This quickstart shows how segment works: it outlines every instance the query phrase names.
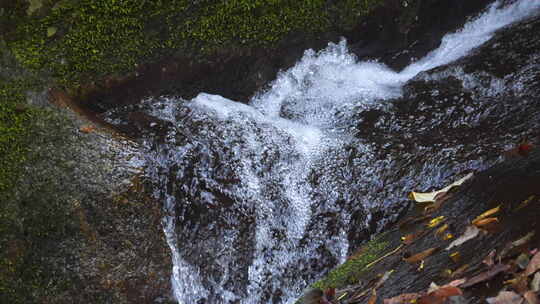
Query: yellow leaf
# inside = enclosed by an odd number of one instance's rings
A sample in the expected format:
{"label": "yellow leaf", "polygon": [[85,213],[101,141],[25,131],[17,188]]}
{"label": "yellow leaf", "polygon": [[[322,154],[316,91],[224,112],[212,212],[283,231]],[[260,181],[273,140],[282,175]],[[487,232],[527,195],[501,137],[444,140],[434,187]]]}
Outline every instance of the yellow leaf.
{"label": "yellow leaf", "polygon": [[429,228],[433,228],[439,225],[445,218],[444,216],[440,216],[431,220],[427,225]]}
{"label": "yellow leaf", "polygon": [[499,212],[500,210],[500,206],[495,207],[497,208],[493,208],[491,209],[486,211],[480,215],[475,218],[475,220],[473,220],[473,224],[476,221],[486,218]]}
{"label": "yellow leaf", "polygon": [[461,257],[459,252],[455,252],[449,255],[450,259],[452,259],[453,262],[457,264],[460,261]]}
{"label": "yellow leaf", "polygon": [[483,226],[496,222],[498,222],[498,218],[482,218],[480,219],[476,219],[471,223],[477,227],[479,227]]}
{"label": "yellow leaf", "polygon": [[436,235],[440,235],[441,234],[447,230],[449,226],[448,224],[444,224],[444,225],[437,229],[435,233]]}
{"label": "yellow leaf", "polygon": [[444,235],[443,240],[449,240],[455,237],[452,235],[454,234],[448,233]]}

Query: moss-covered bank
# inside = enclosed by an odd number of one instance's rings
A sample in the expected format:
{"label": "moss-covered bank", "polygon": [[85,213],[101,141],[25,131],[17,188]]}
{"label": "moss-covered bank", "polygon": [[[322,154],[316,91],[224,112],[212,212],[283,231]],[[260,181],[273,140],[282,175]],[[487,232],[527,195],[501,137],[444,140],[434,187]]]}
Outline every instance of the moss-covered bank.
{"label": "moss-covered bank", "polygon": [[75,85],[99,79],[105,75],[122,74],[133,71],[135,65],[156,60],[177,53],[200,56],[224,49],[274,45],[290,33],[301,32],[310,36],[332,28],[341,29],[349,28],[370,11],[381,0],[341,1],[307,0],[299,1],[277,0],[261,0],[199,1],[177,0],[144,1],[132,0],[84,0],[80,1],[58,0],[39,0],[30,1],[16,0],[7,5],[3,10],[5,20],[3,26],[9,30],[6,35],[9,46],[19,61],[27,68],[48,72],[61,84]]}

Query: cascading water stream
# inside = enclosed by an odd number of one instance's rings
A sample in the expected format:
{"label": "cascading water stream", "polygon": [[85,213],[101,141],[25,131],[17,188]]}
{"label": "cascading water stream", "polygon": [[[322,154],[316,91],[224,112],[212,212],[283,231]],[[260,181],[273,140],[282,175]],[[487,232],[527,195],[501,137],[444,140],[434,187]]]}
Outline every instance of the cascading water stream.
{"label": "cascading water stream", "polygon": [[[150,114],[168,121],[173,125],[164,142],[155,144],[148,158],[149,174],[158,186],[155,193],[163,202],[167,215],[163,220],[164,231],[172,253],[174,266],[172,279],[175,296],[179,303],[292,303],[302,290],[325,266],[344,261],[348,252],[349,241],[347,228],[351,223],[353,211],[362,214],[364,229],[372,217],[371,208],[381,208],[380,200],[366,198],[365,194],[383,187],[381,168],[387,168],[395,161],[376,158],[373,147],[353,138],[354,130],[343,121],[352,112],[386,107],[388,100],[401,97],[403,85],[419,73],[447,64],[464,56],[491,38],[498,29],[537,13],[540,9],[540,1],[522,0],[502,8],[498,2],[488,8],[485,13],[466,24],[462,30],[445,36],[440,47],[398,73],[377,62],[359,62],[347,49],[346,43],[333,44],[319,53],[309,50],[293,68],[280,74],[270,89],[257,95],[246,105],[213,95],[203,94],[188,102],[172,98],[148,101]],[[357,157],[351,159],[347,153],[353,145]],[[434,172],[432,178],[435,184],[444,175]],[[392,202],[392,197],[380,198]],[[353,167],[359,175],[348,169]]]}

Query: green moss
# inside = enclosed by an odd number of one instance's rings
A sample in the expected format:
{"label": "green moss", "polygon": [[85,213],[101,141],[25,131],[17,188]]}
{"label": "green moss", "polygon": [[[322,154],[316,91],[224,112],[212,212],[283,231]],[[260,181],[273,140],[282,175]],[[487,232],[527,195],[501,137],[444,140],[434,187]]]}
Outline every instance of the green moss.
{"label": "green moss", "polygon": [[26,97],[25,93],[30,85],[27,81],[20,79],[10,81],[0,81],[0,166],[3,170],[0,170],[0,192],[4,191],[12,187],[19,174],[21,164],[26,160],[27,154],[27,142],[29,134],[28,124],[32,119],[35,113],[26,106]]}
{"label": "green moss", "polygon": [[366,270],[366,266],[384,254],[384,250],[388,248],[389,242],[384,239],[385,234],[383,234],[365,244],[360,250],[358,255],[350,259],[330,272],[322,279],[314,283],[312,287],[324,290],[328,288],[341,288],[348,285],[357,283],[362,274]]}
{"label": "green moss", "polygon": [[[27,104],[27,92],[42,89],[42,83],[29,76],[18,75],[10,78],[0,76],[0,167],[0,249],[0,303],[34,303],[47,298],[59,290],[63,290],[70,280],[64,275],[59,275],[59,269],[47,262],[47,258],[58,254],[59,250],[56,245],[59,240],[65,239],[72,226],[72,222],[69,209],[59,193],[63,188],[56,184],[55,177],[46,173],[38,175],[30,169],[37,162],[50,157],[46,151],[42,150],[46,143],[60,146],[60,139],[64,134],[58,126],[64,124],[61,118],[50,110],[35,107]],[[7,70],[8,66],[1,66]]]}
{"label": "green moss", "polygon": [[[37,146],[41,141],[50,141],[55,144],[55,138],[44,134],[44,127],[54,126],[58,121],[49,111],[30,107],[25,104],[25,90],[32,84],[22,78],[0,84],[0,161],[3,169],[0,173],[0,202],[0,245],[3,249],[0,253],[0,303],[34,303],[64,288],[69,279],[58,274],[59,269],[47,263],[47,257],[55,256],[59,250],[55,244],[67,236],[72,222],[66,202],[59,198],[61,189],[55,185],[55,177],[46,175],[28,176],[29,171],[25,169],[44,156]],[[20,183],[26,183],[25,187]]]}
{"label": "green moss", "polygon": [[[9,46],[19,61],[28,68],[49,73],[61,84],[72,86],[112,74],[121,74],[133,70],[136,64],[155,61],[167,55],[189,52],[204,55],[221,48],[233,48],[259,46],[272,46],[290,33],[299,32],[309,35],[319,33],[330,28],[347,28],[359,22],[380,0],[342,0],[338,1],[312,0],[293,1],[285,0],[235,0],[221,1],[205,0],[201,1],[177,0],[144,1],[134,0],[82,0],[78,1],[58,0],[43,1],[43,6],[38,13],[27,16],[28,2],[21,0],[16,0],[10,8],[5,26],[10,29],[8,37]],[[52,35],[50,28],[57,30]]]}

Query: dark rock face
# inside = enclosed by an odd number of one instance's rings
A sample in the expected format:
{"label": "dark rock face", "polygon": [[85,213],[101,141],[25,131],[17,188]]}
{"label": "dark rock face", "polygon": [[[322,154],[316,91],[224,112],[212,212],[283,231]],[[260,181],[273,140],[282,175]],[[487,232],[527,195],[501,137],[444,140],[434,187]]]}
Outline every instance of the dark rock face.
{"label": "dark rock face", "polygon": [[[199,112],[196,106],[184,106],[181,99],[147,101],[144,105],[125,108],[115,116],[139,115],[140,129],[162,128],[161,134],[148,131],[144,137],[151,143],[153,179],[160,198],[175,198],[176,237],[182,244],[182,259],[200,271],[201,282],[208,293],[193,296],[199,300],[233,302],[257,294],[261,302],[282,301],[339,261],[336,244],[347,239],[350,253],[374,233],[388,226],[406,210],[408,203],[404,198],[409,190],[425,191],[444,186],[450,179],[468,172],[483,170],[503,160],[503,151],[512,147],[525,137],[535,138],[540,125],[540,108],[537,102],[540,86],[536,61],[540,48],[534,36],[540,29],[540,18],[536,17],[501,31],[489,42],[466,57],[450,64],[421,73],[404,85],[402,98],[382,102],[382,106],[370,110],[356,109],[349,113],[339,113],[345,129],[357,131],[349,143],[328,147],[322,159],[314,158],[307,172],[303,172],[302,155],[293,149],[296,138],[279,129],[269,128],[270,123],[262,121],[244,105],[228,102],[223,114],[219,108]],[[295,219],[294,199],[284,196],[288,189],[300,189],[312,202],[309,221],[305,225],[306,234],[299,239],[291,238],[288,219]],[[269,267],[260,273],[260,286],[251,287],[255,261],[262,256]],[[269,225],[267,242],[256,239],[261,223]],[[280,260],[289,249],[304,253],[280,264]],[[294,105],[282,108],[282,116],[295,119]],[[251,180],[260,182],[255,196],[247,186]],[[276,204],[265,214],[258,213],[262,205],[270,202]],[[224,297],[223,289],[236,294],[230,298]],[[229,105],[243,110],[237,116]],[[275,218],[276,222],[264,222],[268,218]],[[155,110],[162,102],[165,109]],[[294,283],[296,289],[285,290]]]}
{"label": "dark rock face", "polygon": [[438,47],[444,35],[461,27],[470,16],[474,16],[492,2],[490,0],[459,2],[448,0],[424,0],[416,1],[388,1],[349,33],[345,35],[351,45],[351,50],[360,58],[365,59],[369,58],[378,59],[396,70],[400,70],[415,60],[424,56],[430,51]]}
{"label": "dark rock face", "polygon": [[[540,240],[539,211],[536,205],[519,206],[526,200],[537,205],[540,201],[540,152],[535,152],[526,157],[515,157],[476,175],[473,179],[461,187],[453,190],[440,209],[429,216],[433,218],[443,216],[449,227],[447,231],[457,237],[461,236],[474,218],[491,208],[500,207],[502,211],[495,215],[499,221],[497,228],[489,233],[481,232],[478,236],[451,250],[445,250],[452,240],[444,241],[431,231],[396,253],[382,260],[360,276],[358,285],[352,286],[347,295],[341,300],[347,303],[352,296],[369,288],[369,282],[376,282],[382,273],[393,270],[388,279],[377,291],[378,299],[388,299],[406,293],[421,292],[426,291],[433,282],[441,286],[451,281],[464,278],[468,279],[491,269],[482,262],[493,250],[498,255],[502,253],[504,247],[532,232],[533,238],[517,252],[510,254],[513,260],[523,250],[536,248]],[[496,296],[510,274],[499,275],[482,283],[463,289],[464,303],[478,304],[486,302],[486,298]],[[414,225],[405,225],[390,230],[382,237],[389,242],[387,253],[403,244],[400,238],[407,233],[420,233],[427,230],[424,222]],[[404,262],[402,257],[414,255],[434,247],[435,252],[425,259],[425,267],[419,272],[417,264]],[[448,256],[454,252],[459,252],[459,258],[454,262]],[[407,219],[420,216],[419,212],[411,211]],[[369,294],[354,300],[360,302],[368,301]],[[447,270],[455,271],[456,276],[448,277]],[[503,264],[511,263],[506,259],[502,259]],[[456,270],[462,268],[461,274]]]}
{"label": "dark rock face", "polygon": [[[458,172],[471,169],[481,169],[501,160],[503,151],[511,148],[525,138],[536,142],[540,125],[540,109],[538,102],[540,92],[539,69],[535,59],[539,56],[540,44],[534,33],[540,29],[540,18],[537,17],[501,31],[497,36],[469,56],[451,64],[420,74],[405,85],[403,97],[395,101],[388,111],[374,110],[359,113],[358,137],[369,142],[379,142],[378,149],[381,157],[390,157],[399,161],[389,169],[394,175],[391,179],[401,181],[406,174],[426,175],[421,166],[431,163],[438,163],[434,166],[442,176],[448,176],[453,171]],[[415,186],[424,189],[427,185],[420,185]],[[430,172],[424,179],[429,180]]]}

